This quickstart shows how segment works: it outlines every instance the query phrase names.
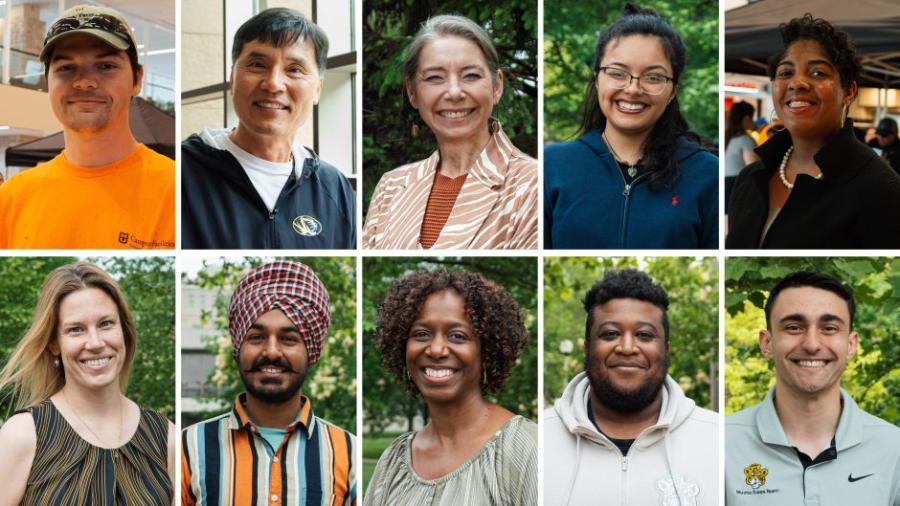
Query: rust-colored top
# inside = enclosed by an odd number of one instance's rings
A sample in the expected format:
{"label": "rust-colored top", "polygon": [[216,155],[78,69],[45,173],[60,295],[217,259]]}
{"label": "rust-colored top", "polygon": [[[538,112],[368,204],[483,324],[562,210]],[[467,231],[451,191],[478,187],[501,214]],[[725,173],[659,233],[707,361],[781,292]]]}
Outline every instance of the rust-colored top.
{"label": "rust-colored top", "polygon": [[435,178],[425,211],[420,234],[420,241],[423,249],[430,249],[438,238],[452,210],[458,195],[466,179],[467,174],[452,178],[444,176],[440,172],[436,172]]}

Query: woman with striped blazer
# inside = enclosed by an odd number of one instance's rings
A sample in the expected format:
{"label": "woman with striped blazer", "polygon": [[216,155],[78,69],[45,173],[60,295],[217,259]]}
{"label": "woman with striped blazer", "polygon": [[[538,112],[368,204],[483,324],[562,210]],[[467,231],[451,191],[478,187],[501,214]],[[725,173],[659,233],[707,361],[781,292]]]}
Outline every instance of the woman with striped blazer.
{"label": "woman with striped blazer", "polygon": [[537,249],[537,161],[515,148],[491,113],[503,94],[503,76],[494,44],[483,28],[467,18],[455,15],[441,15],[429,19],[418,32],[410,46],[404,66],[404,82],[409,101],[435,136],[439,148],[429,158],[400,167],[384,174],[376,187],[368,209],[363,242],[368,249]]}
{"label": "woman with striped blazer", "polygon": [[161,506],[173,504],[174,462],[174,425],[158,412],[142,408],[124,396],[135,351],[136,340],[135,323],[120,288],[107,272],[91,264],[78,263],[60,266],[50,274],[43,285],[32,325],[0,373],[0,392],[11,386],[19,412],[8,419],[0,430],[0,474],[5,480],[0,506],[29,505],[79,506],[84,505],[134,505]]}

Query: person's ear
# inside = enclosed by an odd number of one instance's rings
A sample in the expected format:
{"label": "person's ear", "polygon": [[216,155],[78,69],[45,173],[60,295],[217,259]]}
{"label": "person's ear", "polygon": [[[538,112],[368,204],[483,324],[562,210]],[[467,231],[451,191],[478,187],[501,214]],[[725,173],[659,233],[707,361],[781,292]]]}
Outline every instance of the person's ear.
{"label": "person's ear", "polygon": [[759,347],[761,352],[764,356],[768,358],[772,358],[773,353],[772,346],[772,337],[771,333],[767,330],[760,330],[758,335]]}

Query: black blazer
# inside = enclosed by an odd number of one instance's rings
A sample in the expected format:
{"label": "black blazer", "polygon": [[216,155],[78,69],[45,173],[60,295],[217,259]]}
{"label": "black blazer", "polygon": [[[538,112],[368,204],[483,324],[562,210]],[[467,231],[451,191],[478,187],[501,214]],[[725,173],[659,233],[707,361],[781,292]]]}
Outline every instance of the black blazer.
{"label": "black blazer", "polygon": [[[845,126],[813,157],[824,175],[821,180],[802,174],[798,176],[787,200],[770,227],[761,247],[767,249],[900,249],[900,176],[870,148],[853,135],[852,122],[848,120]],[[736,180],[731,198],[728,219],[728,233],[725,244],[728,249],[757,249],[769,208],[768,181],[779,168],[785,152],[792,143],[789,132],[783,131],[755,149],[762,160],[744,168]]]}

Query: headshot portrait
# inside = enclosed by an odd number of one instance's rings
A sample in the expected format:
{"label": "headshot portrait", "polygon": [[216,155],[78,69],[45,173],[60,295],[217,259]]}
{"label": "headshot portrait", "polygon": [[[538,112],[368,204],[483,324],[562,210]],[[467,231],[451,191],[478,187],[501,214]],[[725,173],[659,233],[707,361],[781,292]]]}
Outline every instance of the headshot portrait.
{"label": "headshot portrait", "polygon": [[436,504],[538,505],[536,398],[537,377],[536,322],[536,260],[528,257],[405,259],[369,257],[364,262],[364,304],[367,309],[364,324],[364,417],[367,429],[364,452],[365,503],[378,506]]}
{"label": "headshot portrait", "polygon": [[365,61],[363,147],[365,169],[363,203],[365,217],[363,244],[366,249],[537,249],[537,171],[536,150],[537,114],[537,2],[491,4],[452,0],[433,6],[374,1],[366,3],[363,16]]}
{"label": "headshot portrait", "polygon": [[67,505],[128,503],[167,506],[174,502],[177,431],[171,420],[175,414],[175,277],[173,257],[120,258],[0,257],[0,383],[0,447],[4,448],[0,471],[6,480],[0,504],[50,504]]}
{"label": "headshot portrait", "polygon": [[[821,2],[818,13],[799,3],[785,5],[774,18],[760,2],[725,12],[725,66],[726,102],[750,103],[771,126],[764,136],[757,135],[753,156],[743,159],[743,168],[727,167],[729,177],[735,177],[728,199],[726,249],[900,249],[900,209],[900,176],[891,166],[891,159],[897,159],[896,122],[889,115],[897,115],[900,105],[893,99],[900,59],[896,57],[896,34],[900,5],[856,10],[835,0]],[[743,87],[727,86],[731,83],[743,83]]]}
{"label": "headshot portrait", "polygon": [[900,503],[900,415],[900,389],[897,362],[900,351],[900,317],[896,314],[897,294],[889,288],[898,276],[896,258],[840,258],[818,257],[814,258],[730,258],[726,260],[725,479],[726,506],[757,504],[761,495],[780,504],[820,503],[890,505]]}
{"label": "headshot portrait", "polygon": [[4,44],[0,103],[5,104],[0,115],[0,148],[5,152],[0,168],[7,181],[0,186],[0,249],[173,249],[175,245],[174,74],[174,12],[144,1],[134,2],[128,15],[103,5],[75,5],[59,13],[55,3],[27,1],[0,7],[13,47]]}
{"label": "headshot portrait", "polygon": [[555,0],[544,3],[545,31],[543,242],[547,249],[714,249],[718,247],[718,208],[717,109],[709,106],[716,100],[718,76],[718,3],[696,0],[676,3],[651,0],[640,4],[622,1],[600,2]]}
{"label": "headshot portrait", "polygon": [[182,409],[181,503],[185,505],[216,503],[236,506],[261,502],[284,504],[358,504],[356,443],[356,284],[353,258],[337,257],[264,259],[255,257],[193,258],[185,261],[182,290]]}
{"label": "headshot portrait", "polygon": [[543,498],[545,504],[585,505],[616,503],[638,506],[653,504],[717,504],[719,495],[718,394],[718,270],[716,258],[660,257],[623,258],[547,257],[544,266],[544,333]]}
{"label": "headshot portrait", "polygon": [[231,0],[214,7],[222,11],[215,22],[209,20],[208,2],[183,2],[183,111],[181,237],[183,249],[356,249],[356,199],[354,191],[356,169],[355,108],[356,51],[353,33],[354,1],[321,9],[316,1],[284,2],[291,5],[260,10],[258,4]]}

